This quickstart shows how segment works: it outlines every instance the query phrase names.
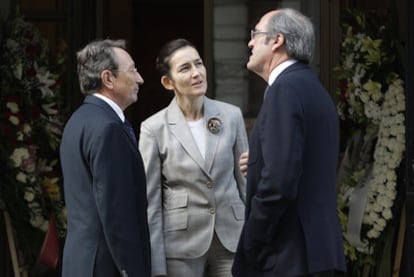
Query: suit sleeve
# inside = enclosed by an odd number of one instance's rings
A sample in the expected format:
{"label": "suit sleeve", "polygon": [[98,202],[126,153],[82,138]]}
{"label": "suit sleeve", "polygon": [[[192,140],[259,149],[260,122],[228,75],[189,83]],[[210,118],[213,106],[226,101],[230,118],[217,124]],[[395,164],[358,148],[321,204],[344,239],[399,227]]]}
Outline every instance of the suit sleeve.
{"label": "suit sleeve", "polygon": [[235,178],[238,186],[238,190],[240,195],[240,197],[245,204],[246,196],[246,180],[245,176],[241,173],[239,165],[239,160],[242,153],[248,151],[248,144],[246,130],[243,117],[241,113],[240,109],[237,109],[237,129],[236,140],[233,151],[234,155],[234,162]]}
{"label": "suit sleeve", "polygon": [[[92,150],[89,157],[93,179],[93,193],[107,244],[119,271],[125,270],[129,276],[139,276],[145,271],[149,272],[149,246],[145,207],[146,207],[146,199],[142,195],[142,191],[145,195],[145,177],[138,151],[134,148],[121,124],[113,123],[105,126],[101,136],[89,143]],[[137,174],[137,170],[142,170],[141,174]],[[138,164],[142,168],[137,168]]]}
{"label": "suit sleeve", "polygon": [[284,228],[279,224],[289,206],[294,204],[296,200],[299,182],[302,171],[302,155],[304,143],[303,116],[301,104],[294,91],[289,85],[278,85],[269,92],[263,106],[263,116],[258,124],[260,136],[256,142],[260,144],[260,148],[264,166],[260,167],[257,189],[252,196],[250,213],[246,222],[244,238],[244,250],[248,259],[261,268],[267,254],[264,250],[275,235],[277,228]]}
{"label": "suit sleeve", "polygon": [[162,173],[161,169],[162,165],[156,137],[151,131],[148,125],[144,121],[141,125],[139,144],[139,147],[144,163],[147,179],[148,216],[151,242],[152,262],[152,272],[153,276],[162,275],[166,275],[167,271],[165,251],[163,229],[164,231],[162,203],[162,184],[161,177]]}

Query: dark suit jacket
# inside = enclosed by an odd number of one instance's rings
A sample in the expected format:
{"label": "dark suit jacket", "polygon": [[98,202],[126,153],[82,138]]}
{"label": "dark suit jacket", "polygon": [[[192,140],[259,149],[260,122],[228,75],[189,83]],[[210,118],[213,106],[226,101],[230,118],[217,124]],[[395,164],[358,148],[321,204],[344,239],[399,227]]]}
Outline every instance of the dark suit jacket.
{"label": "dark suit jacket", "polygon": [[233,270],[234,276],[280,276],[287,277],[334,269],[345,270],[345,262],[342,235],[337,212],[336,195],[336,179],[339,144],[339,126],[337,113],[329,94],[321,85],[318,79],[305,64],[299,62],[290,66],[282,72],[268,90],[250,138],[247,184],[246,207],[246,220],[236,254]]}
{"label": "dark suit jacket", "polygon": [[63,257],[63,277],[83,277],[96,276],[101,277],[126,276],[133,277],[150,276],[150,248],[147,218],[146,181],[142,160],[136,144],[129,135],[121,120],[106,102],[94,96],[87,96],[83,104],[71,117],[65,127],[60,148],[60,153],[64,182],[65,201],[67,206],[68,228]]}

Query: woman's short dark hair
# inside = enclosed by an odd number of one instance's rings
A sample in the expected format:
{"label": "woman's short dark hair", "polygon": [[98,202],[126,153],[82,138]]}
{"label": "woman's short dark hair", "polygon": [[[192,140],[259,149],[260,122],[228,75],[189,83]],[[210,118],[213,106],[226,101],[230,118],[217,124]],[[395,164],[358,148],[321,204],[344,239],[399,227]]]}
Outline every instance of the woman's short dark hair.
{"label": "woman's short dark hair", "polygon": [[185,47],[191,47],[195,49],[197,49],[194,44],[187,40],[182,38],[178,38],[167,43],[161,48],[157,58],[156,61],[156,67],[159,72],[162,76],[166,75],[169,76],[170,70],[170,60],[172,55],[178,50]]}

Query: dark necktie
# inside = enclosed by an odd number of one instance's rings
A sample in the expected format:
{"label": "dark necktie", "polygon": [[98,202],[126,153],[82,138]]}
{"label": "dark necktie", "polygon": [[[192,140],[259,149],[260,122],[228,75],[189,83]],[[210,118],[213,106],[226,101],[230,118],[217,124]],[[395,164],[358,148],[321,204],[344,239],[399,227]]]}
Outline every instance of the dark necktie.
{"label": "dark necktie", "polygon": [[124,123],[125,127],[126,127],[131,138],[134,140],[135,144],[137,144],[137,140],[135,134],[135,133],[131,125],[128,120],[125,120]]}

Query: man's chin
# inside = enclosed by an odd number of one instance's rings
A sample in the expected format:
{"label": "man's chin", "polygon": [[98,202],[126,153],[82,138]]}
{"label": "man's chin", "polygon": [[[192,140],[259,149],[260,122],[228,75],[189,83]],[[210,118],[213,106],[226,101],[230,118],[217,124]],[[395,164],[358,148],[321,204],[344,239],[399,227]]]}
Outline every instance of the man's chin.
{"label": "man's chin", "polygon": [[249,59],[246,65],[246,67],[248,70],[252,70],[253,66],[252,63],[253,62]]}

